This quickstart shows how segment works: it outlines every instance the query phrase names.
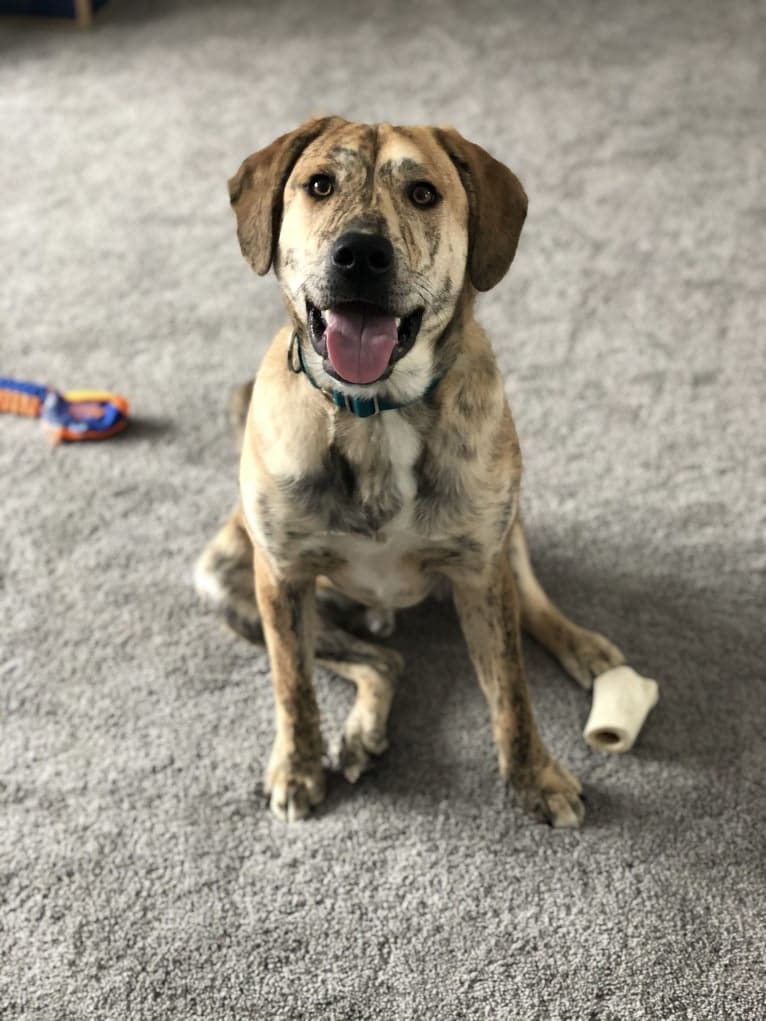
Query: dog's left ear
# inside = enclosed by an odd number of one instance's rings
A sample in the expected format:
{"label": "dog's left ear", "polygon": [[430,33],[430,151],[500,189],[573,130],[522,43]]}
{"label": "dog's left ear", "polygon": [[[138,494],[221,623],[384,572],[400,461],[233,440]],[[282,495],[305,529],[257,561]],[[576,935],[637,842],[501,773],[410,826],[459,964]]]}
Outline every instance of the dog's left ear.
{"label": "dog's left ear", "polygon": [[323,117],[310,120],[245,159],[237,172],[228,182],[230,201],[236,215],[238,236],[242,253],[258,275],[265,275],[271,266],[279,234],[282,214],[283,190],[293,168],[306,147],[327,130],[332,123],[342,123],[342,118]]}
{"label": "dog's left ear", "polygon": [[458,170],[469,200],[469,276],[476,290],[486,291],[495,286],[507,272],[513,259],[527,211],[528,201],[524,189],[515,174],[478,145],[468,141],[452,128],[435,129],[436,136]]}

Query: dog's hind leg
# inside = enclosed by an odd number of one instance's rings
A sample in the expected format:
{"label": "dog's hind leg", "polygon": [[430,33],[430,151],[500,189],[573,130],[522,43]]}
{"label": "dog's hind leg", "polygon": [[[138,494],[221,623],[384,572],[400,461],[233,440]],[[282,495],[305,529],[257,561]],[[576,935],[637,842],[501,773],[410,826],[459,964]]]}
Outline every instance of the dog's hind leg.
{"label": "dog's hind leg", "polygon": [[[245,524],[242,506],[238,504],[227,521],[219,530],[200,556],[195,566],[194,575],[195,588],[203,601],[214,610],[233,631],[251,642],[263,643],[264,639],[260,616],[256,602],[253,574],[253,547]],[[227,416],[237,449],[241,450],[248,411],[255,378],[232,389],[227,402]]]}
{"label": "dog's hind leg", "polygon": [[596,676],[625,662],[620,650],[604,636],[579,626],[565,616],[550,600],[539,583],[532,568],[521,520],[517,520],[511,532],[511,560],[513,572],[520,598],[522,627],[559,661],[566,672],[586,689],[591,687]]}
{"label": "dog's hind leg", "polygon": [[328,620],[337,624],[346,631],[360,637],[389,638],[395,630],[395,613],[392,609],[370,608],[336,590],[334,586],[327,579],[320,577],[317,584],[317,595],[319,603]]}
{"label": "dog's hind leg", "polygon": [[321,609],[316,638],[316,655],[319,662],[338,675],[352,681],[357,687],[356,699],[344,727],[337,751],[338,766],[348,780],[354,783],[373,763],[373,757],[382,754],[387,748],[386,728],[397,680],[403,669],[404,661],[396,651],[360,639],[322,618]]}
{"label": "dog's hind leg", "polygon": [[253,547],[245,526],[242,509],[238,506],[205,549],[196,564],[194,574],[195,589],[202,600],[218,614],[226,625],[239,635],[252,642],[262,644],[264,640],[262,625],[255,594],[253,570]]}

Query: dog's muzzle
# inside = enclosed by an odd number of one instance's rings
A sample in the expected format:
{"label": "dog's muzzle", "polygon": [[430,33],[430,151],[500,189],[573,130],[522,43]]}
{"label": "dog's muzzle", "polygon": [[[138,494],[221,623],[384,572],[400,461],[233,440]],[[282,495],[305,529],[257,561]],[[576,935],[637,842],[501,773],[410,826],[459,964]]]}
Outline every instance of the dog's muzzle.
{"label": "dog's muzzle", "polygon": [[333,244],[329,254],[326,276],[329,299],[325,310],[307,300],[309,331],[314,348],[322,356],[325,370],[339,380],[356,384],[370,384],[387,376],[393,364],[408,352],[415,340],[422,319],[423,308],[399,317],[391,302],[391,292],[394,279],[394,251],[391,242],[382,235],[358,232],[346,232]]}

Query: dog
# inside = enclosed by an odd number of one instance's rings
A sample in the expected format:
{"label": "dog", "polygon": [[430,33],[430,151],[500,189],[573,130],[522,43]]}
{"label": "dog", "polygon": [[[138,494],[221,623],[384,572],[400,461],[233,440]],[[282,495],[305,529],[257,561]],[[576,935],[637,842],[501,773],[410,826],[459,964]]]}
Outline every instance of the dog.
{"label": "dog", "polygon": [[522,625],[583,686],[624,659],[612,642],[567,620],[545,595],[531,568],[519,510],[521,450],[491,343],[474,317],[474,296],[497,285],[512,263],[527,209],[527,195],[513,172],[451,128],[365,125],[330,116],[312,119],[246,159],[228,184],[241,251],[257,274],[276,271],[290,323],[276,335],[253,382],[235,392],[231,411],[241,447],[240,502],[196,564],[196,588],[234,630],[268,648],[276,707],[276,737],[264,781],[272,809],[282,820],[299,820],[322,801],[325,789],[324,746],[312,678],[315,660],[354,682],[358,691],[337,751],[340,771],[353,783],[387,747],[386,724],[403,659],[371,638],[390,635],[395,610],[419,603],[441,586],[450,589],[471,658],[488,705],[502,778],[512,785],[523,808],[557,827],[577,827],[584,817],[580,783],[543,745],[531,711],[520,643]]}

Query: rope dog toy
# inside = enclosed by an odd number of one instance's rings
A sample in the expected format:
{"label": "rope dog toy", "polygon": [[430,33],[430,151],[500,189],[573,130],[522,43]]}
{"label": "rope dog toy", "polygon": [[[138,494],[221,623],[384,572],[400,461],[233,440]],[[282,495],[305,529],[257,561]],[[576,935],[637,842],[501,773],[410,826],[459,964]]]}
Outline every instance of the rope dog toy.
{"label": "rope dog toy", "polygon": [[54,445],[64,441],[96,440],[108,438],[123,430],[128,422],[129,402],[122,396],[105,391],[87,390],[68,391],[63,393],[51,388],[28,382],[0,377],[0,411],[30,417],[40,418],[49,440]]}

